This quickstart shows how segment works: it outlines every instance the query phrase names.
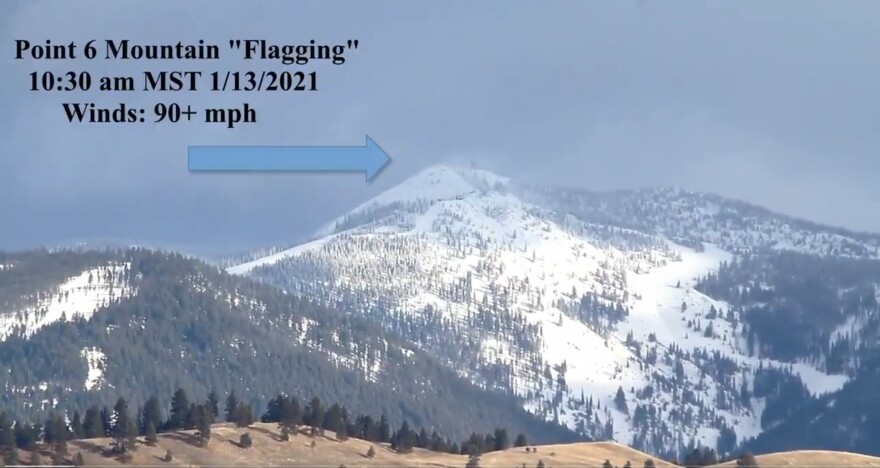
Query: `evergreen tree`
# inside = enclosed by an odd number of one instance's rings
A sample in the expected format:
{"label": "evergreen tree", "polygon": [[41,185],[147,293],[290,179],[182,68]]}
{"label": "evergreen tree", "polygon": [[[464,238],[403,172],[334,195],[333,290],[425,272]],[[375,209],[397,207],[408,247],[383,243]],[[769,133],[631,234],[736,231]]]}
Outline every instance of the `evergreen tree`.
{"label": "evergreen tree", "polygon": [[718,464],[718,459],[715,450],[711,449],[705,449],[701,451],[700,462],[702,466],[709,466]]}
{"label": "evergreen tree", "polygon": [[324,420],[324,410],[320,400],[318,397],[313,397],[309,404],[307,406],[305,413],[306,415],[305,422],[308,426],[316,428],[321,428]]}
{"label": "evergreen tree", "polygon": [[519,433],[516,438],[514,444],[515,447],[523,447],[528,445],[527,437],[523,433]]}
{"label": "evergreen tree", "polygon": [[219,416],[219,400],[216,391],[212,389],[209,393],[208,396],[206,405],[212,416],[212,420],[216,421]]}
{"label": "evergreen tree", "polygon": [[148,421],[144,432],[145,436],[145,440],[148,445],[153,446],[158,442],[158,438],[156,429],[155,425],[152,421]]}
{"label": "evergreen tree", "polygon": [[623,391],[622,387],[619,387],[615,396],[614,403],[617,409],[625,414],[629,414],[625,395]]}
{"label": "evergreen tree", "polygon": [[211,437],[211,425],[214,421],[212,412],[210,408],[211,407],[199,405],[196,410],[198,437],[203,446],[207,444]]}
{"label": "evergreen tree", "polygon": [[480,466],[480,457],[477,455],[473,455],[469,457],[468,461],[465,466],[465,468],[479,468]]}
{"label": "evergreen tree", "polygon": [[236,422],[236,413],[239,408],[239,402],[236,396],[234,391],[231,391],[226,400],[225,415],[225,422]]}
{"label": "evergreen tree", "polygon": [[497,428],[494,433],[493,439],[494,443],[494,451],[500,451],[508,449],[510,446],[508,435],[506,429],[501,428]]}
{"label": "evergreen tree", "polygon": [[643,466],[645,468],[656,468],[656,465],[653,459],[646,459]]}
{"label": "evergreen tree", "polygon": [[12,421],[7,412],[3,411],[0,415],[0,449],[7,450],[14,448],[16,444]]}
{"label": "evergreen tree", "polygon": [[187,394],[181,387],[173,394],[171,405],[171,411],[166,426],[167,429],[172,430],[177,430],[182,429],[185,427],[190,408],[190,403]]}
{"label": "evergreen tree", "polygon": [[143,435],[145,428],[145,423],[143,418],[144,414],[142,406],[139,406],[136,410],[134,414],[134,424],[136,435]]}
{"label": "evergreen tree", "polygon": [[71,440],[79,440],[84,438],[85,432],[83,426],[82,418],[79,410],[75,410],[71,422]]}
{"label": "evergreen tree", "polygon": [[426,430],[423,426],[419,433],[417,438],[417,442],[416,446],[420,448],[425,449],[429,447],[431,442]]}
{"label": "evergreen tree", "polygon": [[35,425],[25,422],[17,422],[13,429],[17,448],[24,450],[30,451],[35,450],[41,430],[40,425]]}
{"label": "evergreen tree", "polygon": [[239,402],[237,408],[232,412],[233,420],[237,427],[249,427],[255,420],[253,410],[250,404],[243,402]]}
{"label": "evergreen tree", "polygon": [[378,427],[379,431],[379,441],[385,443],[390,442],[391,431],[387,416],[383,413],[380,419]]}
{"label": "evergreen tree", "polygon": [[87,438],[93,438],[104,437],[106,432],[101,415],[101,412],[96,405],[88,408],[85,415],[85,419],[83,423],[84,437]]}
{"label": "evergreen tree", "polygon": [[299,404],[296,398],[288,398],[283,396],[279,396],[276,401],[277,411],[277,419],[283,433],[288,435],[296,432],[297,426],[300,422],[301,417]]}
{"label": "evergreen tree", "polygon": [[603,462],[602,467],[603,468],[614,468],[613,464],[610,462],[611,461],[607,459]]}
{"label": "evergreen tree", "polygon": [[703,466],[702,459],[702,450],[698,447],[685,455],[684,460],[680,463],[686,468],[697,468]]}
{"label": "evergreen tree", "polygon": [[376,441],[377,437],[372,418],[368,415],[362,415],[357,417],[355,424],[355,430],[351,432],[353,436],[361,438],[368,441]]}
{"label": "evergreen tree", "polygon": [[113,423],[111,419],[111,413],[108,407],[103,406],[101,410],[100,415],[104,432],[101,436],[112,436],[111,432],[113,427]]}
{"label": "evergreen tree", "polygon": [[195,403],[191,403],[189,408],[184,426],[185,429],[190,430],[195,429],[198,427],[200,416],[200,408]]}
{"label": "evergreen tree", "polygon": [[684,460],[680,463],[686,468],[697,468],[701,466],[701,453],[698,447],[685,455]]}
{"label": "evergreen tree", "polygon": [[336,437],[338,441],[343,442],[349,439],[347,428],[346,424],[342,424],[336,432]]}
{"label": "evergreen tree", "polygon": [[44,425],[43,438],[46,443],[50,445],[64,445],[69,439],[69,430],[65,421],[61,416],[53,412],[51,412]]}
{"label": "evergreen tree", "polygon": [[755,457],[750,451],[746,451],[737,459],[736,464],[738,467],[745,468],[756,468],[759,466]]}
{"label": "evergreen tree", "polygon": [[[140,428],[142,432],[146,434],[148,426],[152,424],[154,433],[158,428],[162,427],[163,419],[161,405],[157,397],[151,396],[146,401],[141,411],[141,422],[143,426]],[[172,407],[174,407],[174,398],[172,398]],[[185,399],[185,394],[183,394],[183,398]]]}
{"label": "evergreen tree", "polygon": [[281,421],[282,406],[284,405],[286,398],[284,395],[279,395],[268,401],[266,412],[261,417],[261,422],[268,423],[280,423]]}
{"label": "evergreen tree", "polygon": [[324,429],[330,430],[337,433],[343,428],[344,424],[341,407],[337,404],[332,404],[324,415],[321,428]]}
{"label": "evergreen tree", "polygon": [[133,448],[134,444],[134,439],[137,433],[135,423],[131,416],[126,400],[121,396],[114,407],[115,424],[113,427],[113,434],[115,449],[118,453],[126,453],[128,449]]}
{"label": "evergreen tree", "polygon": [[418,437],[416,433],[411,428],[408,422],[404,419],[400,428],[392,437],[391,444],[392,449],[401,453],[409,453],[415,445]]}

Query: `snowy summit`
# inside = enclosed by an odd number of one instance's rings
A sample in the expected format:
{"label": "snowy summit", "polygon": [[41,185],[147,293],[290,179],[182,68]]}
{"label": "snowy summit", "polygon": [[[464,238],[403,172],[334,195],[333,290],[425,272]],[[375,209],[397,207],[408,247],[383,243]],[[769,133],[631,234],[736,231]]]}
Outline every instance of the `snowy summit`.
{"label": "snowy summit", "polygon": [[479,384],[518,395],[527,410],[596,438],[609,438],[655,452],[684,447],[695,442],[712,447],[739,442],[762,432],[763,398],[751,396],[756,374],[773,370],[801,379],[813,395],[833,391],[848,381],[845,375],[829,372],[816,362],[784,360],[760,355],[747,335],[740,307],[701,292],[700,284],[747,249],[807,251],[819,254],[856,251],[876,255],[877,239],[850,238],[743,204],[707,195],[664,189],[607,194],[520,186],[507,178],[476,169],[434,165],[362,205],[320,230],[313,241],[230,268],[229,273],[249,274],[337,307],[375,317]]}

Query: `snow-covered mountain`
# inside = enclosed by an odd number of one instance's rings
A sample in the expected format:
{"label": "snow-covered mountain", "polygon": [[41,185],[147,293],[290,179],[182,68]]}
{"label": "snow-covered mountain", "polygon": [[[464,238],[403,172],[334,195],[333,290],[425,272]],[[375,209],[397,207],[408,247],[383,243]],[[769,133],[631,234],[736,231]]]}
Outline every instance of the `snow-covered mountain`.
{"label": "snow-covered mountain", "polygon": [[0,386],[3,390],[0,409],[19,421],[42,421],[52,412],[72,418],[92,405],[104,405],[124,395],[135,409],[149,398],[182,388],[195,398],[206,398],[209,390],[249,396],[257,411],[280,393],[338,401],[378,418],[385,414],[390,424],[424,424],[459,442],[475,431],[486,433],[499,427],[527,435],[529,440],[551,442],[579,440],[572,431],[540,419],[525,411],[513,396],[480,388],[429,355],[365,318],[353,316],[286,294],[274,287],[224,272],[217,267],[178,254],[139,248],[98,250],[78,249],[38,250],[0,254]]}
{"label": "snow-covered mountain", "polygon": [[[848,345],[847,365],[828,365],[828,348],[786,354],[756,328],[756,307],[776,304],[775,300],[705,293],[736,276],[739,292],[774,288],[743,260],[763,256],[797,255],[818,258],[875,259],[880,245],[878,236],[850,233],[782,216],[747,204],[672,188],[606,193],[521,186],[504,177],[471,168],[433,166],[358,207],[323,228],[308,242],[228,268],[229,273],[250,275],[340,308],[369,316],[435,356],[476,383],[518,395],[527,410],[596,438],[610,438],[659,454],[675,453],[699,443],[724,452],[773,425],[786,410],[788,388],[802,388],[805,399],[836,391],[849,380],[857,366],[853,345]],[[842,317],[824,328],[828,347],[850,319]],[[876,309],[861,313],[874,318]]]}

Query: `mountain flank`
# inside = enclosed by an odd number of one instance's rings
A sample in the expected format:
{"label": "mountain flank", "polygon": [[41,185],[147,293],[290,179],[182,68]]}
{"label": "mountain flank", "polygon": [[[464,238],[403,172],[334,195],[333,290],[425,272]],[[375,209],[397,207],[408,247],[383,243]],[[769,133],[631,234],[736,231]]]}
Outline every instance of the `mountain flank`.
{"label": "mountain flank", "polygon": [[537,443],[583,440],[564,428],[541,420],[526,412],[515,398],[476,386],[422,351],[368,319],[318,305],[299,295],[287,294],[280,289],[226,273],[200,261],[172,253],[140,249],[96,251],[28,251],[0,255],[0,367],[0,405],[19,421],[43,421],[50,412],[68,415],[124,397],[133,408],[141,407],[153,395],[171,396],[180,387],[191,397],[203,399],[211,392],[244,395],[260,415],[267,401],[281,393],[313,396],[336,402],[360,414],[386,415],[391,425],[398,428],[404,420],[459,441],[474,431],[485,433],[503,426],[515,434],[521,432]]}
{"label": "mountain flank", "polygon": [[728,458],[747,447],[759,454],[809,448],[875,453],[880,427],[874,405],[850,405],[847,401],[877,401],[866,372],[880,342],[880,235],[854,233],[797,219],[715,195],[668,188],[607,192],[531,186],[475,168],[432,166],[348,212],[315,233],[310,241],[286,249],[270,248],[226,269],[378,323],[479,386],[517,397],[528,412],[594,440],[613,440],[665,459],[680,459],[702,446]]}

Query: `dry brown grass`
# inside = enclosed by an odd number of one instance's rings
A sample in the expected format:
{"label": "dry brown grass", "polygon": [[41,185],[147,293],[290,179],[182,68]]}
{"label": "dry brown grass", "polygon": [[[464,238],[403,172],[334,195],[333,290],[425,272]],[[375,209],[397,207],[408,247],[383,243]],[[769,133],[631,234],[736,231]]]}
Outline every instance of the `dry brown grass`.
{"label": "dry brown grass", "polygon": [[[755,456],[760,468],[788,467],[825,468],[847,467],[851,468],[860,467],[880,467],[880,458],[864,455],[844,452],[824,451],[792,451]],[[735,462],[728,462],[717,466],[722,467],[732,467],[736,466]]]}
{"label": "dry brown grass", "polygon": [[[324,435],[313,438],[303,434],[290,435],[290,441],[281,441],[277,425],[257,423],[248,428],[237,428],[229,424],[220,424],[213,427],[211,440],[206,447],[200,447],[192,431],[160,434],[156,446],[146,446],[140,438],[130,461],[125,462],[108,454],[111,439],[95,439],[70,442],[67,460],[72,461],[77,452],[82,453],[86,466],[144,466],[163,467],[186,466],[304,466],[338,468],[343,464],[346,468],[365,467],[436,467],[463,468],[468,460],[467,456],[438,453],[417,449],[408,454],[396,454],[385,444],[378,444],[352,438],[342,443],[329,431]],[[541,459],[547,468],[586,467],[600,467],[605,460],[620,468],[629,460],[634,468],[641,468],[649,455],[615,443],[598,442],[539,446],[536,452],[526,452],[525,448],[515,448],[504,451],[488,453],[480,457],[480,466],[484,468],[535,468]],[[780,466],[829,466],[843,467],[874,466],[880,468],[880,458],[845,453],[815,452],[794,452],[757,456],[761,467]],[[253,443],[250,448],[239,447],[240,434],[250,433]],[[655,458],[656,467],[671,467],[676,466]],[[167,450],[172,451],[173,459],[170,463],[162,460]],[[22,463],[28,463],[30,454],[22,452],[19,458]],[[41,451],[43,462],[48,463],[51,455],[48,451]],[[371,445],[375,448],[374,458],[366,457]],[[736,466],[731,462],[719,466]]]}

